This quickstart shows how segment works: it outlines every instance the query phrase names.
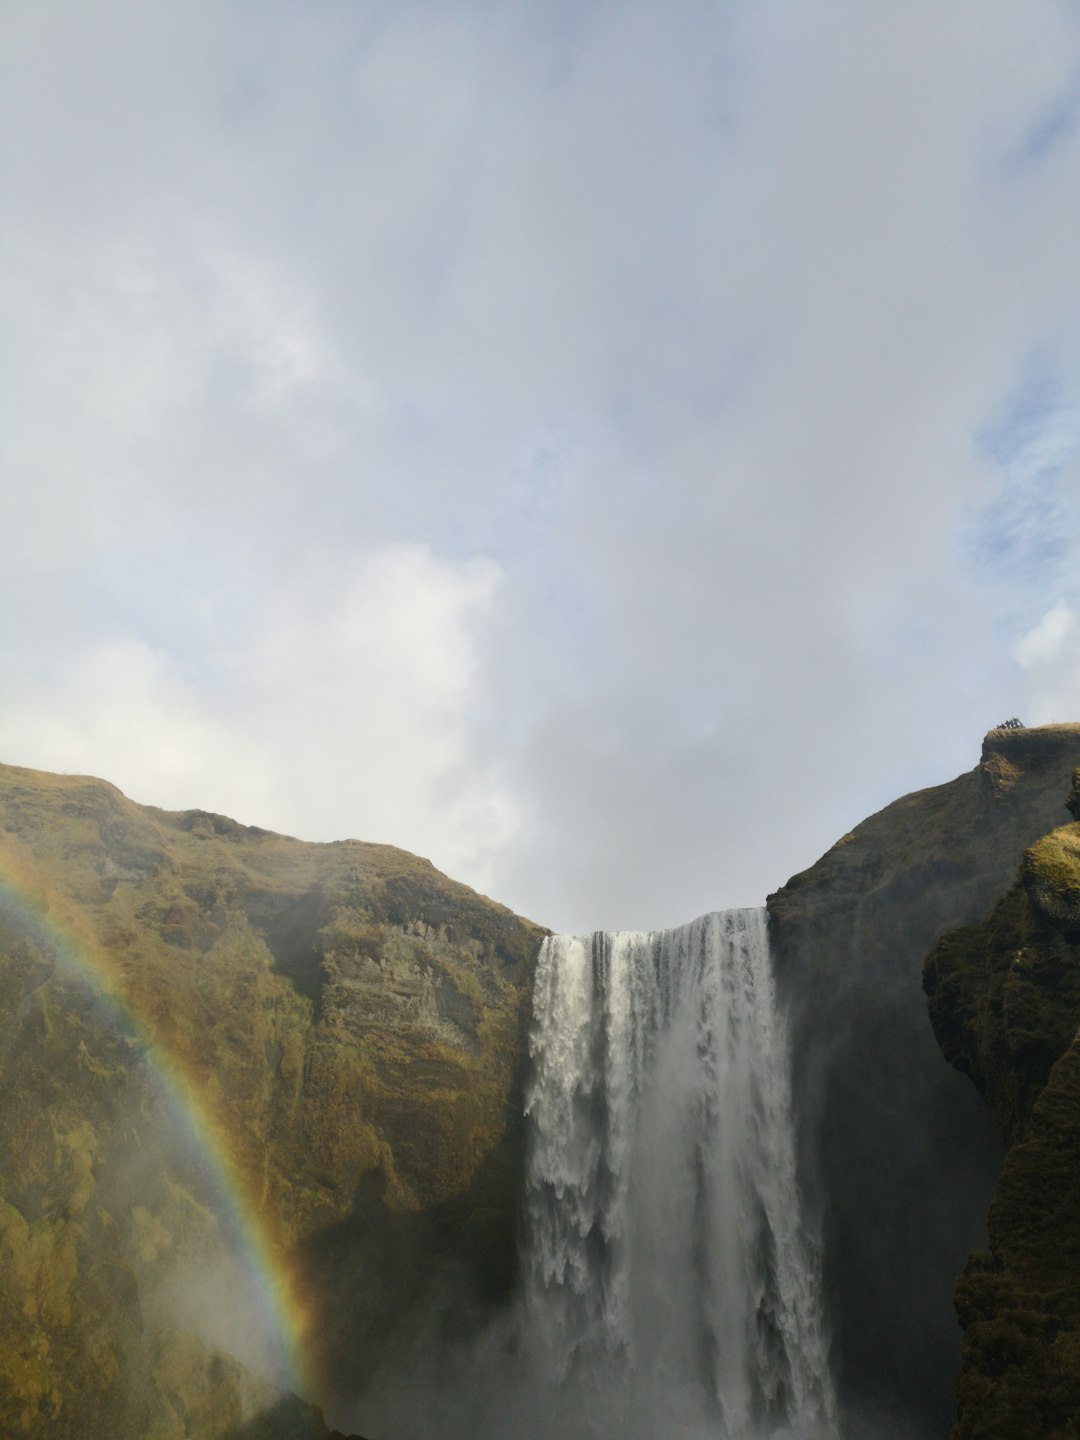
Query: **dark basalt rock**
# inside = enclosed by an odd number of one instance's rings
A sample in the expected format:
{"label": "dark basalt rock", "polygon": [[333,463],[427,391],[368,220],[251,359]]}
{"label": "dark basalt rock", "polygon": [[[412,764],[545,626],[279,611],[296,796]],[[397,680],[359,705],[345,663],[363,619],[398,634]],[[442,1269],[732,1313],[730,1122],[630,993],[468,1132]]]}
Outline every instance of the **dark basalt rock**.
{"label": "dark basalt rock", "polygon": [[1066,800],[1066,807],[1076,820],[1080,820],[1080,769],[1075,769],[1072,776],[1072,788]]}
{"label": "dark basalt rock", "polygon": [[[834,1334],[833,1358],[848,1434],[937,1437],[953,1422],[960,1347],[952,1301],[955,1279],[971,1251],[985,1248],[985,1218],[1001,1163],[1001,1143],[973,1087],[945,1064],[928,1020],[921,985],[923,957],[945,930],[981,919],[1013,883],[1024,851],[1055,825],[1080,756],[1080,726],[991,731],[977,769],[946,785],[905,797],[859,825],[810,868],[769,899],[779,987],[790,1013],[803,1179],[809,1201],[822,1209],[826,1295]],[[938,1032],[948,1057],[972,1066],[976,1061],[944,1025]]]}
{"label": "dark basalt rock", "polygon": [[983,922],[945,935],[926,959],[925,980],[930,1016],[946,1058],[971,1079],[990,1107],[1008,1149],[989,1212],[988,1245],[971,1255],[956,1290],[956,1308],[964,1331],[955,1440],[1013,1440],[1017,1436],[1063,1440],[1080,1434],[1080,937],[1069,923],[1080,878],[1080,825],[1070,825],[1043,837],[1024,857],[1022,877]]}

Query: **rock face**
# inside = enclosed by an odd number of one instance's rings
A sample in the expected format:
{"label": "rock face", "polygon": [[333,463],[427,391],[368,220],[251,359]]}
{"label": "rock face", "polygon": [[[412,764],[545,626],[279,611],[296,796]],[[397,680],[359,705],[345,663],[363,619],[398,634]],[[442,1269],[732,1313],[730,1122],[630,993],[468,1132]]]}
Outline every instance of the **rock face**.
{"label": "rock face", "polygon": [[269,1277],[302,1276],[276,1307],[304,1329],[305,1385],[332,1415],[343,1413],[397,1325],[436,1287],[451,1288],[459,1306],[495,1300],[512,1284],[522,1142],[521,1089],[533,966],[542,931],[399,849],[357,842],[311,845],[201,812],[168,813],[133,804],[105,782],[0,767],[0,1434],[76,1440],[180,1440],[184,1436],[326,1436],[319,1414],[283,1393],[273,1314],[254,1296],[243,1244],[255,1230]]}
{"label": "rock face", "polygon": [[[542,931],[400,850],[354,841],[314,846],[197,811],[172,814],[136,805],[101,781],[0,767],[0,1435],[58,1440],[329,1440],[323,1415],[288,1391],[299,1388],[340,1425],[374,1365],[418,1324],[464,1327],[513,1286],[524,1145],[522,1094],[533,972]],[[972,1250],[957,1299],[964,1332],[957,1440],[1078,1436],[1080,1357],[1080,824],[1056,829],[1065,800],[1080,810],[1080,726],[990,732],[978,768],[954,782],[907,797],[866,821],[768,901],[779,986],[790,1016],[805,1199],[821,1208],[825,1279],[845,1440],[932,1440],[953,1424],[960,1348],[951,1291]],[[301,1336],[305,1373],[294,1376],[283,1357],[290,1322]]]}
{"label": "rock face", "polygon": [[[1080,755],[1080,726],[989,732],[978,768],[950,783],[906,797],[866,821],[769,900],[779,983],[791,1014],[795,1095],[800,1117],[804,1184],[822,1209],[825,1281],[834,1330],[833,1354],[848,1436],[932,1437],[946,1434],[954,1417],[959,1348],[951,1290],[969,1252],[985,1248],[985,1217],[1001,1162],[1001,1144],[975,1091],[944,1063],[928,1020],[920,983],[923,959],[935,940],[951,927],[980,920],[1012,882],[1023,852],[1057,823]],[[1074,899],[1056,880],[1047,891],[1041,869],[1021,898],[1047,907],[1047,923],[1061,945],[1068,946]],[[1014,1429],[1013,1435],[1051,1433]]]}
{"label": "rock face", "polygon": [[1044,837],[1025,853],[1020,878],[983,923],[951,932],[936,945],[926,961],[925,983],[934,1029],[946,1057],[974,1083],[991,1108],[1008,1152],[990,1206],[988,1246],[971,1256],[958,1287],[956,1301],[964,1333],[955,1440],[1011,1440],[1015,1437],[1080,1437],[1080,924],[1080,824],[1071,824]]}

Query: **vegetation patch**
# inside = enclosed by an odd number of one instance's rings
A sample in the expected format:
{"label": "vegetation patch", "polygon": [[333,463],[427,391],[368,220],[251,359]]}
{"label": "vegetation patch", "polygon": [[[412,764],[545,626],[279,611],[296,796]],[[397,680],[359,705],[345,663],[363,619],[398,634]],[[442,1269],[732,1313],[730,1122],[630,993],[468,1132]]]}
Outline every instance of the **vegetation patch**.
{"label": "vegetation patch", "polygon": [[[169,813],[133,804],[103,782],[0,767],[0,874],[18,901],[0,908],[0,1226],[0,1434],[139,1440],[248,1433],[260,1407],[276,1416],[266,1434],[323,1436],[326,1430],[185,1325],[170,1325],[166,1300],[186,1275],[236,1265],[220,1174],[227,1173],[264,1232],[264,1243],[302,1278],[316,1320],[311,1362],[359,1386],[393,1325],[446,1273],[512,1272],[517,1194],[506,1173],[521,1132],[520,1059],[540,930],[400,849],[354,841],[315,846],[202,812]],[[339,1372],[318,1351],[344,1335],[351,1349]],[[184,1113],[190,1101],[211,1125],[200,1143]],[[401,1244],[403,1253],[388,1262],[383,1243]]]}
{"label": "vegetation patch", "polygon": [[1016,1436],[1080,1437],[1080,947],[1075,927],[1065,924],[1080,883],[1080,825],[1054,831],[1026,852],[1020,879],[983,924],[947,934],[928,955],[924,978],[932,1024],[947,1059],[972,1078],[987,1100],[1009,1147],[989,1215],[989,1252],[973,1255],[957,1288],[956,1305],[963,1329],[959,1413],[952,1440],[1013,1440]]}

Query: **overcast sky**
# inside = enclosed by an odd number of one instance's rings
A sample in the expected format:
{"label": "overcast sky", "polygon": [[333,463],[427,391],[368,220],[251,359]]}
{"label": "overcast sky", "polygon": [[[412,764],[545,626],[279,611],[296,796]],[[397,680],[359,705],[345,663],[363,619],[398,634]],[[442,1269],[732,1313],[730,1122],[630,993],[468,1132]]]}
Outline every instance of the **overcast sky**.
{"label": "overcast sky", "polygon": [[105,776],[142,803],[210,809],[307,838],[395,842],[555,929],[658,927],[725,905],[756,904],[862,818],[898,796],[972,767],[985,730],[1013,713],[1032,723],[1080,717],[1080,9],[1050,0],[731,0],[432,0],[2,1],[0,16],[0,758],[10,763]]}

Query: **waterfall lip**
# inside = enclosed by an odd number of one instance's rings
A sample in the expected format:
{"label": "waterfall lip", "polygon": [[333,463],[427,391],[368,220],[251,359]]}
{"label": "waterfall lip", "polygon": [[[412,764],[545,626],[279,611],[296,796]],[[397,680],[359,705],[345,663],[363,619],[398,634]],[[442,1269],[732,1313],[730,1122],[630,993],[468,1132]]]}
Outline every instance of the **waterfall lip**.
{"label": "waterfall lip", "polygon": [[659,1415],[690,1406],[711,1432],[729,1438],[796,1432],[812,1424],[822,1438],[835,1434],[835,1407],[822,1309],[819,1245],[800,1209],[786,1027],[777,1005],[764,906],[708,912],[675,929],[552,935],[543,940],[537,969],[526,1110],[528,1116],[526,1310],[552,1350],[552,1372],[608,1385],[613,1406],[632,1399],[636,1415]]}
{"label": "waterfall lip", "polygon": [[703,912],[692,919],[673,927],[662,927],[646,930],[630,930],[608,931],[600,930],[552,933],[544,938],[543,945],[552,940],[587,942],[601,935],[613,942],[636,939],[653,941],[661,937],[689,930],[706,922],[726,916],[762,916],[768,926],[769,916],[766,905],[734,907],[722,910],[711,910]]}

